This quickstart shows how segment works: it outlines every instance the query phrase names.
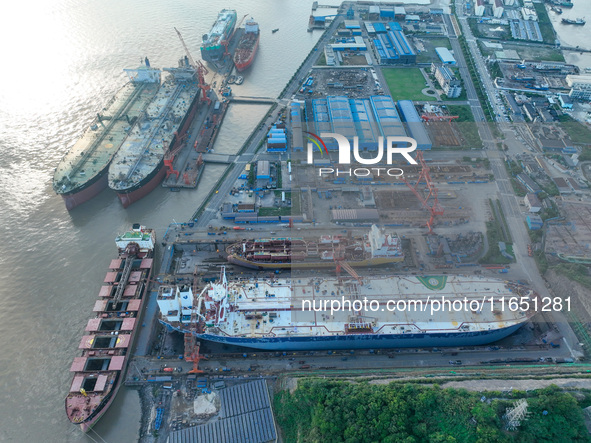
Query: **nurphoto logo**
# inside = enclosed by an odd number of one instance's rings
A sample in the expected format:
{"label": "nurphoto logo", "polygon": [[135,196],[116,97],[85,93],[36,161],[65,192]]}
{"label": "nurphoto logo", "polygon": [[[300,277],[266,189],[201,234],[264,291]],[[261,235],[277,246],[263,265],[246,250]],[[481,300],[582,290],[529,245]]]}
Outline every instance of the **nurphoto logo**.
{"label": "nurphoto logo", "polygon": [[[356,162],[363,165],[376,165],[383,161],[384,151],[386,154],[386,164],[393,165],[393,156],[396,154],[400,155],[410,164],[415,165],[418,163],[409,154],[417,149],[417,143],[415,139],[409,137],[387,136],[384,144],[384,136],[379,136],[377,146],[377,155],[373,158],[365,158],[360,156],[359,149],[359,140],[356,135],[353,139],[353,157]],[[318,149],[323,157],[325,152],[328,156],[328,150],[324,139],[329,137],[335,139],[338,144],[338,163],[342,165],[351,165],[351,148],[349,140],[341,134],[335,133],[321,133],[320,136],[306,131],[308,135],[307,154],[307,164],[313,164],[315,147]],[[360,177],[372,174],[379,176],[383,172],[390,176],[397,177],[403,175],[404,171],[399,168],[386,168],[382,167],[364,168],[366,167],[343,169],[328,167],[319,168],[319,177],[325,174],[346,175],[350,176],[352,175]]]}

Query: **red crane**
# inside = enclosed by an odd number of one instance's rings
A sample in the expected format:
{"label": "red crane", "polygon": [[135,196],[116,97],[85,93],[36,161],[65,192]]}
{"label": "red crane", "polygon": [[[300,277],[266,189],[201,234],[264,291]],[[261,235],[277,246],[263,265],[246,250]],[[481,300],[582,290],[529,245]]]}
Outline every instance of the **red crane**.
{"label": "red crane", "polygon": [[230,56],[228,49],[229,44],[232,39],[244,20],[248,15],[249,14],[245,14],[237,24],[234,29],[232,33],[225,39],[221,41],[221,44],[225,47],[225,51],[223,55],[225,57]]}
{"label": "red crane", "polygon": [[197,331],[197,327],[200,320],[196,310],[199,306],[198,297],[198,268],[196,265],[193,275],[192,293],[193,291],[193,306],[190,324],[190,332],[186,332],[184,335],[184,343],[185,353],[184,357],[186,361],[193,362],[193,367],[188,373],[202,373],[203,371],[198,369],[199,360],[206,360],[208,358],[199,354],[200,346],[200,342],[196,342],[196,336],[194,335]]}
{"label": "red crane", "polygon": [[196,62],[193,58],[189,50],[184,41],[180,32],[175,28],[175,30],[182,44],[190,64],[198,75],[198,79],[199,83],[198,85],[201,90],[201,101],[207,102],[208,106],[211,102],[211,100],[208,95],[208,91],[212,88],[210,85],[205,82],[205,77],[209,72],[203,63],[199,60]]}
{"label": "red crane", "polygon": [[[437,197],[438,191],[432,181],[429,173],[430,169],[424,160],[422,151],[417,151],[416,159],[421,166],[421,171],[415,184],[411,185],[402,175],[402,180],[417,197],[420,201],[425,209],[427,209],[430,213],[430,218],[427,224],[429,234],[433,234],[433,229],[432,229],[435,216],[439,215],[443,215],[444,211],[443,207],[440,204]],[[426,198],[418,189],[423,180],[426,184],[426,188],[428,192]],[[430,207],[428,203],[431,196],[433,199],[433,203]]]}
{"label": "red crane", "polygon": [[424,114],[420,117],[425,121],[446,121],[450,124],[452,120],[460,118],[457,116],[441,115],[433,114]]}

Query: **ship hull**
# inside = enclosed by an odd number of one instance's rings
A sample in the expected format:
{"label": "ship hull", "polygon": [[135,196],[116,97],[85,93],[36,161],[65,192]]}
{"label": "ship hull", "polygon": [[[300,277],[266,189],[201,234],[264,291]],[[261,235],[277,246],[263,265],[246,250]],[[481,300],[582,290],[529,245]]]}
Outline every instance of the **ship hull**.
{"label": "ship hull", "polygon": [[140,200],[153,191],[162,181],[166,173],[166,170],[161,162],[157,168],[145,179],[137,186],[128,192],[116,192],[124,208],[126,208],[135,202]]}
{"label": "ship hull", "polygon": [[[235,66],[238,72],[241,72],[247,69],[252,63],[256,55],[258,49],[260,37],[260,33],[256,36],[256,40],[247,58],[241,61],[237,60],[236,55],[234,59]],[[237,45],[240,46],[240,43]]]}
{"label": "ship hull", "polygon": [[[111,390],[105,397],[102,402],[92,414],[84,421],[73,423],[78,425],[83,433],[88,433],[107,411],[114,401],[125,379],[129,362],[129,358],[132,354],[131,352],[134,348],[137,338],[139,334],[138,330],[143,318],[146,301],[149,296],[149,287],[146,283],[141,290],[138,296],[140,302],[134,326],[130,333],[129,345],[127,346],[128,352],[125,356],[121,369],[118,374]],[[145,275],[145,281],[149,282],[151,278],[153,269],[153,261]],[[142,258],[153,258],[153,251],[146,254]],[[65,400],[67,412],[69,408],[68,405],[69,397]]]}
{"label": "ship hull", "polygon": [[[166,169],[164,166],[164,157],[152,172],[136,185],[125,190],[115,190],[124,208],[126,208],[135,202],[143,198],[154,190],[162,181],[166,174]],[[180,143],[190,126],[194,118],[198,108],[200,93],[197,93],[190,107],[182,121],[177,132],[170,144],[168,151],[173,150],[176,144]]]}
{"label": "ship hull", "polygon": [[86,184],[83,188],[71,193],[61,195],[67,209],[69,211],[82,204],[92,199],[102,192],[106,188],[108,187],[108,166],[98,175],[97,175],[95,180]]}
{"label": "ship hull", "polygon": [[[434,332],[399,334],[350,334],[316,337],[275,337],[253,338],[218,336],[211,334],[195,334],[197,338],[219,343],[270,351],[298,351],[317,350],[356,349],[404,348],[439,347],[475,346],[488,344],[503,339],[516,331],[526,322],[499,329],[473,332],[446,333]],[[171,330],[176,330],[180,332],[191,332],[178,329],[167,323],[160,321]]]}
{"label": "ship hull", "polygon": [[[269,269],[298,269],[334,267],[335,265],[333,260],[316,261],[277,263],[259,263],[248,260],[235,255],[227,255],[227,261],[233,264],[252,269],[262,270]],[[383,258],[377,257],[358,261],[352,260],[347,260],[347,263],[354,267],[364,267],[381,265],[400,262],[404,260],[404,257],[393,257]]]}

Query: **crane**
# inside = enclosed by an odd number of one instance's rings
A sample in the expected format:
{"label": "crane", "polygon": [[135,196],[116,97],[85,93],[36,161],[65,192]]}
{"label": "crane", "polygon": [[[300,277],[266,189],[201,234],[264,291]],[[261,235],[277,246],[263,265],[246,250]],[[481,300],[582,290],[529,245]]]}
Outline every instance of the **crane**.
{"label": "crane", "polygon": [[225,39],[220,43],[225,47],[225,51],[222,57],[226,57],[230,55],[228,48],[230,42],[246,17],[249,15],[245,14],[237,24],[232,32],[227,39]]}
{"label": "crane", "polygon": [[[422,151],[417,151],[416,159],[421,166],[421,171],[416,183],[412,185],[403,177],[401,178],[404,182],[420,201],[424,208],[430,212],[430,218],[427,223],[427,227],[429,231],[429,234],[433,234],[433,223],[436,215],[443,215],[444,211],[443,207],[440,204],[437,197],[438,191],[432,181],[429,173],[430,169],[424,160]],[[425,198],[418,190],[421,181],[425,181],[427,186],[428,194]],[[431,197],[433,197],[433,202],[432,206],[429,206],[428,202]]]}
{"label": "crane", "polygon": [[194,298],[190,324],[190,332],[185,332],[184,337],[185,361],[193,362],[193,367],[188,373],[202,373],[203,371],[198,369],[199,360],[207,360],[207,357],[199,354],[200,348],[200,342],[197,342],[196,338],[197,326],[199,321],[196,309],[199,305],[197,294],[198,294],[198,267],[196,264],[193,274],[193,280],[192,289]]}
{"label": "crane", "polygon": [[351,277],[355,278],[360,285],[363,286],[363,282],[361,278],[348,262],[345,261],[345,252],[342,246],[335,249],[333,257],[336,267],[336,274],[340,281],[341,268],[345,269],[345,270]]}
{"label": "crane", "polygon": [[198,76],[199,85],[198,85],[201,90],[201,101],[207,102],[208,106],[211,102],[211,100],[209,97],[207,92],[211,89],[210,85],[205,82],[205,77],[209,72],[203,63],[199,60],[196,62],[193,58],[190,52],[183,39],[181,34],[175,26],[175,30],[182,44],[190,64],[196,72]]}

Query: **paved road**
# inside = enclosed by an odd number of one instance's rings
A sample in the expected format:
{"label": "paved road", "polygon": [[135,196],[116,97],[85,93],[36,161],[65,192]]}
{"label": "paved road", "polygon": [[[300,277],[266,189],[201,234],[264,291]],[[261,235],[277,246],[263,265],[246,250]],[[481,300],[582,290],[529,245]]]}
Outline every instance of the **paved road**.
{"label": "paved road", "polygon": [[[450,39],[463,81],[467,91],[467,95],[478,126],[479,132],[491,164],[499,192],[499,197],[514,244],[513,248],[517,262],[521,267],[534,288],[542,297],[553,296],[548,290],[533,257],[529,257],[527,253],[527,246],[530,240],[518,202],[512,188],[509,175],[504,167],[504,155],[496,149],[496,142],[488,126],[484,121],[484,114],[476,95],[476,91],[471,78],[458,40],[451,35],[454,34],[450,16],[446,14],[445,23],[450,33]],[[467,21],[467,17],[463,14],[463,1],[456,1],[456,8],[460,25],[476,64],[479,76],[489,97],[493,98],[490,102],[495,115],[502,114],[503,108],[494,99],[496,90],[488,72],[486,68],[476,40],[472,34]],[[562,313],[556,312],[552,314],[569,350],[575,350],[574,356],[578,356],[581,350],[576,337]],[[498,126],[501,131],[508,133],[512,131],[510,125],[504,122],[499,122]]]}

